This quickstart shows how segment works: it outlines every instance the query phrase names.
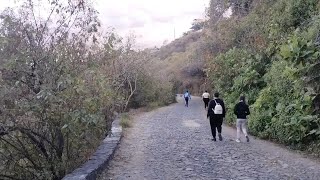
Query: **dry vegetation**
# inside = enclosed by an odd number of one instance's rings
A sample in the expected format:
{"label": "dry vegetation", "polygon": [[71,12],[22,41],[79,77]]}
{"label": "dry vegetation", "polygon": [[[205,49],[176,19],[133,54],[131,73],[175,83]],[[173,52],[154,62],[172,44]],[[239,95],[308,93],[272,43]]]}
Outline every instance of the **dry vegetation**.
{"label": "dry vegetation", "polygon": [[153,59],[156,60],[157,67],[161,67],[161,74],[166,74],[172,82],[176,88],[176,93],[181,93],[187,89],[191,91],[191,93],[195,95],[201,93],[204,89],[209,87],[204,85],[206,75],[204,71],[206,62],[206,55],[204,39],[202,32],[191,31],[182,37],[173,41],[169,44],[160,48],[160,49],[152,54]]}
{"label": "dry vegetation", "polygon": [[[99,33],[100,25],[96,12],[88,0],[71,1],[57,0],[50,0],[48,17],[39,18],[35,14],[46,0],[19,0],[23,5],[15,9],[7,9],[0,14],[0,179],[60,179],[87,159],[108,132],[115,112],[124,112],[131,108],[146,106],[153,107],[165,105],[174,102],[174,94],[189,89],[192,95],[202,93],[205,89],[220,91],[228,106],[227,122],[234,125],[234,118],[230,110],[237,101],[240,94],[245,94],[248,98],[252,111],[249,123],[251,133],[260,137],[277,141],[295,147],[316,152],[320,141],[320,124],[319,111],[320,87],[319,68],[320,50],[319,46],[320,6],[318,0],[212,0],[208,12],[209,20],[199,27],[160,49],[134,50],[134,35],[122,39],[112,30],[103,34]],[[234,12],[228,18],[223,15],[230,7]]]}
{"label": "dry vegetation", "polygon": [[[134,37],[120,38],[113,31],[103,34],[99,33],[100,24],[96,12],[88,0],[73,1],[57,0],[46,1],[42,0],[20,0],[21,6],[14,9],[7,8],[0,14],[0,116],[0,179],[60,179],[67,173],[75,169],[88,158],[108,132],[115,112],[122,112],[129,109],[148,105],[155,102],[162,105],[174,102],[173,86],[164,78],[153,73],[154,63],[150,59],[150,55],[144,52],[134,51]],[[44,7],[48,7],[50,13],[45,17],[39,18],[36,14]]]}

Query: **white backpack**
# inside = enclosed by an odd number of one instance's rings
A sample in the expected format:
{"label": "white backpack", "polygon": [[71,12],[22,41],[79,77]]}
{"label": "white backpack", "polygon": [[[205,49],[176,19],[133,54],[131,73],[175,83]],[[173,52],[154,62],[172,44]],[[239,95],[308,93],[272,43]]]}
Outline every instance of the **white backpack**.
{"label": "white backpack", "polygon": [[219,114],[219,115],[223,114],[223,110],[222,106],[218,103],[216,102],[218,101],[214,100],[216,104],[214,109],[213,107],[212,109],[214,113],[215,114]]}

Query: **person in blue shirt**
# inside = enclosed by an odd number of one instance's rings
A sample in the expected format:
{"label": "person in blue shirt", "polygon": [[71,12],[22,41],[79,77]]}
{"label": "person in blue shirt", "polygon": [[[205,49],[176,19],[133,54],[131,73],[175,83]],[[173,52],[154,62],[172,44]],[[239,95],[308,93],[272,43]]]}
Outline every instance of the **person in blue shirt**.
{"label": "person in blue shirt", "polygon": [[185,104],[186,107],[188,107],[188,103],[190,99],[191,101],[191,96],[189,92],[190,91],[186,91],[184,94]]}

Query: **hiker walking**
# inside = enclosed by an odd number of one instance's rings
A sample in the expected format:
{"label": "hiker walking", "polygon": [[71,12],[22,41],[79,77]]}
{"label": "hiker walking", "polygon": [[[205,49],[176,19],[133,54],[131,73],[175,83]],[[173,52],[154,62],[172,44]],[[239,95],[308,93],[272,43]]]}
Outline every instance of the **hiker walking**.
{"label": "hiker walking", "polygon": [[190,91],[186,91],[184,94],[185,104],[186,107],[188,107],[189,100],[191,100],[191,96],[189,92]]}
{"label": "hiker walking", "polygon": [[217,91],[214,95],[214,96],[213,100],[210,101],[208,109],[207,117],[211,118],[210,119],[210,123],[212,135],[213,136],[212,140],[215,141],[216,141],[216,129],[218,132],[218,136],[220,141],[222,141],[222,134],[221,136],[222,130],[222,126],[223,120],[225,117],[225,111],[226,113],[224,102],[219,98],[219,94]]}
{"label": "hiker walking", "polygon": [[236,126],[237,128],[237,137],[236,142],[241,142],[240,139],[241,129],[246,138],[246,141],[249,142],[249,138],[247,132],[247,115],[250,115],[249,107],[246,103],[245,100],[245,96],[241,96],[240,98],[240,102],[236,104],[234,110],[234,114],[236,114],[237,118]]}
{"label": "hiker walking", "polygon": [[205,91],[202,96],[205,107],[205,110],[208,106],[208,104],[210,100],[210,94],[206,91]]}

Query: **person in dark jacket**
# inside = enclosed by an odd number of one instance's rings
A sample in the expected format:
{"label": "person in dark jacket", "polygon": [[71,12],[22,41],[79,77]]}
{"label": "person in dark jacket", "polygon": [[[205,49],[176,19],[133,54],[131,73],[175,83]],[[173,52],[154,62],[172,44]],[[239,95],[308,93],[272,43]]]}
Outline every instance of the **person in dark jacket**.
{"label": "person in dark jacket", "polygon": [[245,100],[245,96],[241,96],[240,98],[240,102],[236,104],[234,109],[234,113],[237,117],[236,128],[237,126],[237,137],[236,142],[241,142],[240,139],[241,129],[246,138],[247,142],[249,142],[249,139],[247,131],[247,116],[250,115],[249,107],[246,103]]}
{"label": "person in dark jacket", "polygon": [[218,136],[220,141],[222,141],[222,134],[221,136],[222,130],[222,126],[223,120],[225,117],[226,112],[224,102],[219,98],[219,94],[217,91],[214,95],[214,98],[210,101],[208,109],[207,116],[208,117],[210,118],[210,123],[212,135],[213,136],[212,140],[215,141],[216,141],[216,129],[218,132]]}

